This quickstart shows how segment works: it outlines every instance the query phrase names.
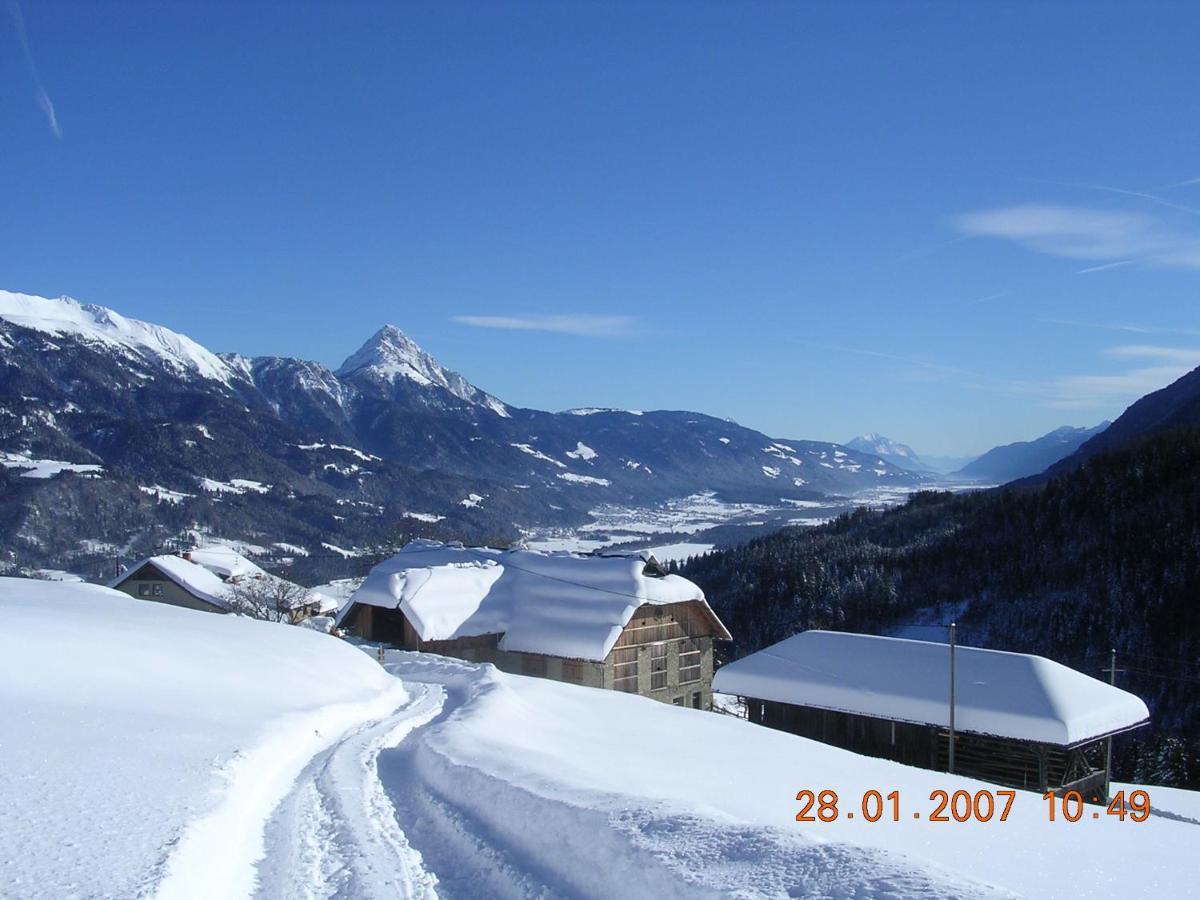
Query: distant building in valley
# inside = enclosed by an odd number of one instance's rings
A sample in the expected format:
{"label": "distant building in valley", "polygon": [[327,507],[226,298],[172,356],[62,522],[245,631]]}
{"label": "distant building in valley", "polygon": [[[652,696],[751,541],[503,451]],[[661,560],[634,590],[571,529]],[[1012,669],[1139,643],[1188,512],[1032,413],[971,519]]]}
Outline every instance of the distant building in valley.
{"label": "distant building in valley", "polygon": [[[722,667],[715,677],[715,690],[745,697],[749,720],[867,755],[940,771],[947,769],[949,741],[949,648],[946,644],[846,633],[806,631]],[[1146,705],[1136,696],[1053,661],[1038,656],[959,646],[955,655],[955,773],[1007,786],[1060,793],[1076,789],[1086,800],[1102,796],[1108,784],[1102,743],[1105,738],[1146,725],[1149,715]]]}
{"label": "distant building in valley", "polygon": [[285,603],[284,618],[296,622],[314,615],[331,614],[336,608],[338,601],[320,592],[299,587],[266,571],[229,547],[209,547],[190,550],[176,555],[158,555],[141,560],[129,567],[108,586],[136,598],[198,610],[220,613],[243,611],[248,601],[264,606]]}
{"label": "distant building in valley", "polygon": [[504,551],[419,540],[374,568],[338,615],[338,625],[368,640],[480,662],[490,662],[505,671],[642,695],[675,705],[711,709],[714,640],[731,638],[694,583],[667,573],[649,553],[585,555],[517,550]]}

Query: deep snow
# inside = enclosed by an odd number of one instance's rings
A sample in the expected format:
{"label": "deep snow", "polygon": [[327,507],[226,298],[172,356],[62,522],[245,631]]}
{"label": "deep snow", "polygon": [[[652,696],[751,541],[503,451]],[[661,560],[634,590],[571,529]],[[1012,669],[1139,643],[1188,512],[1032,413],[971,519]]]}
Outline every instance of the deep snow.
{"label": "deep snow", "polygon": [[796,896],[855,897],[1032,896],[1036,897],[1185,896],[1193,887],[1192,856],[1200,826],[1182,819],[1192,799],[1172,791],[1162,812],[1143,823],[1107,819],[1048,823],[1040,796],[1021,793],[1007,822],[930,824],[925,820],[797,824],[797,790],[834,788],[848,811],[866,789],[901,790],[903,810],[927,810],[932,789],[984,789],[980,783],[864,758],[722,715],[667,706],[648,699],[518,676],[431,655],[389,651],[382,669],[373,653],[307,630],[145,603],[99,587],[0,578],[0,809],[0,897],[620,897]]}

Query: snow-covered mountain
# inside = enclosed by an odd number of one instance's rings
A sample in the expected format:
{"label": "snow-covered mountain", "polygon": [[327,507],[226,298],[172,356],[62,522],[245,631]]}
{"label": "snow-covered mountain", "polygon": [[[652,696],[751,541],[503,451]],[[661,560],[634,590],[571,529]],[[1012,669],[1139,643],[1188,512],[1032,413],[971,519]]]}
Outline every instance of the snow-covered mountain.
{"label": "snow-covered mountain", "polygon": [[892,464],[911,471],[925,471],[929,469],[911,447],[876,433],[868,433],[854,437],[844,445],[861,452],[878,456]]}
{"label": "snow-covered mountain", "polygon": [[382,387],[386,393],[393,393],[411,384],[423,388],[435,386],[466,402],[488,409],[502,417],[510,417],[507,405],[476,387],[460,374],[444,368],[398,328],[388,324],[375,333],[359,350],[350,356],[335,373],[340,379]]}
{"label": "snow-covered mountain", "polygon": [[108,308],[90,304],[84,304],[65,296],[54,299],[0,290],[0,319],[53,336],[69,336],[86,344],[99,345],[124,355],[151,360],[180,374],[192,374],[226,384],[231,380],[232,372],[221,359],[194,341],[165,327],[127,318]]}
{"label": "snow-covered mountain", "polygon": [[415,528],[479,541],[512,539],[529,527],[564,527],[589,522],[591,510],[606,506],[643,507],[708,491],[732,502],[775,503],[917,485],[922,478],[875,455],[823,442],[781,440],[725,420],[692,412],[583,409],[561,414],[511,407],[444,367],[394,326],[380,329],[336,371],[312,361],[215,353],[172,330],[72,300],[3,293],[0,297],[0,486],[0,542],[12,560],[62,561],[73,553],[110,557],[152,548],[182,529],[206,529],[226,537],[307,547],[361,548]]}

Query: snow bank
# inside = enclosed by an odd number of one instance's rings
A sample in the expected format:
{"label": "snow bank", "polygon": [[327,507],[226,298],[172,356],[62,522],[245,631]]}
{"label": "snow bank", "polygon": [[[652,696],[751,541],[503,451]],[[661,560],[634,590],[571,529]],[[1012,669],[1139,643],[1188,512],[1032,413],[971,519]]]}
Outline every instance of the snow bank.
{"label": "snow bank", "polygon": [[[421,808],[426,817],[449,816],[455,827],[506,848],[506,858],[536,861],[541,880],[556,895],[603,897],[618,891],[625,897],[703,896],[936,897],[1022,896],[1050,898],[1187,895],[1192,892],[1196,825],[1155,817],[1141,824],[1109,818],[1049,822],[1040,793],[1018,792],[1008,821],[929,823],[933,790],[995,790],[992,785],[861,756],[726,716],[664,705],[646,698],[513,675],[425,654],[391,652],[388,667],[407,682],[424,681],[446,686],[451,711],[425,731],[412,759],[380,768],[416,773],[437,800]],[[842,815],[834,822],[797,823],[796,792],[804,789],[837,791]],[[868,790],[901,792],[901,821],[846,819]],[[435,846],[416,844],[432,860]]]}
{"label": "snow bank", "polygon": [[[722,692],[755,698],[944,727],[949,725],[949,651],[946,644],[877,636],[809,630],[724,666],[715,676],[714,687]],[[1138,697],[1050,660],[1038,656],[959,646],[956,655],[956,727],[962,731],[1069,746],[1143,724],[1150,714]]]}
{"label": "snow bank", "polygon": [[313,751],[364,721],[387,714],[403,700],[403,690],[367,656],[338,640],[309,630],[187,610],[134,599],[103,587],[0,577],[0,754],[0,861],[0,897],[132,897],[160,891],[165,895],[236,896],[247,893],[262,840],[256,829],[295,770]]}
{"label": "snow bank", "polygon": [[647,561],[644,555],[583,556],[525,550],[502,551],[420,540],[409,543],[400,553],[373,568],[351,602],[401,610],[423,640],[447,640],[465,636],[503,633],[500,649],[540,653],[602,661],[606,656],[639,605],[697,601],[711,614],[701,590],[693,583],[676,575],[658,576],[645,574]]}

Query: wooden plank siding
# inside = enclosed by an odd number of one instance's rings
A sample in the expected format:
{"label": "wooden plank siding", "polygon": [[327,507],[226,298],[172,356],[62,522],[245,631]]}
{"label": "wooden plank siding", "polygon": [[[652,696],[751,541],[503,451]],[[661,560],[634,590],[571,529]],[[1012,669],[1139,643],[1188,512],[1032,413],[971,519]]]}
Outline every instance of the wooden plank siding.
{"label": "wooden plank siding", "polygon": [[[1075,789],[1089,802],[1104,801],[1105,776],[1099,742],[1072,748],[958,731],[955,736],[955,773],[1007,787],[1062,794]],[[865,755],[937,771],[948,770],[949,731],[942,728],[804,706],[747,698],[748,720]]]}
{"label": "wooden plank siding", "polygon": [[703,709],[712,709],[713,636],[717,631],[711,617],[700,603],[686,602],[667,605],[645,604],[638,608],[604,661],[571,659],[546,654],[506,651],[499,649],[500,634],[479,635],[443,641],[422,641],[401,610],[359,605],[350,611],[342,625],[362,637],[410,650],[436,653],[475,662],[490,662],[503,671],[640,694],[662,702]]}

